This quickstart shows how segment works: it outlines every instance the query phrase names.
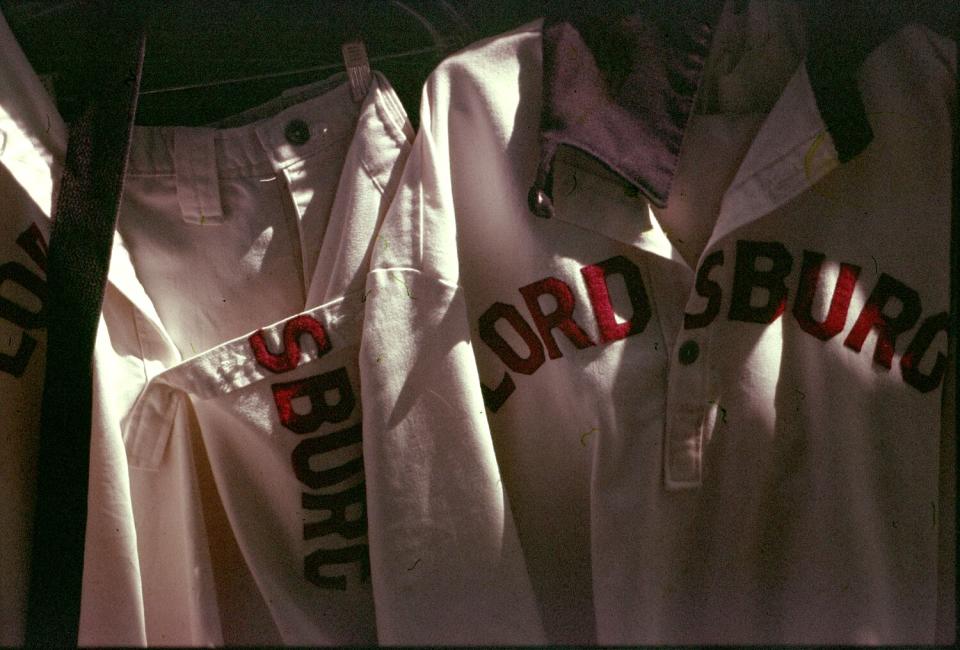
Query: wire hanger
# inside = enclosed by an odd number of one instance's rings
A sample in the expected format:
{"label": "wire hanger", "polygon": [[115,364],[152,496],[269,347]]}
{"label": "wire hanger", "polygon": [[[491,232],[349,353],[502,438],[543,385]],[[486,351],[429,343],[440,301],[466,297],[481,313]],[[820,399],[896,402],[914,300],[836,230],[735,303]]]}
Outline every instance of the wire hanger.
{"label": "wire hanger", "polygon": [[[174,92],[233,84],[291,76],[302,74],[342,69],[344,66],[342,62],[301,68],[272,73],[267,73],[206,82],[202,82],[144,90],[141,90],[140,95],[150,95]],[[430,46],[397,53],[368,58],[371,63],[444,51],[445,47]]]}
{"label": "wire hanger", "polygon": [[[240,76],[236,77],[154,88],[141,89],[140,96],[154,95],[230,85],[313,73],[343,69],[344,63],[338,62],[267,73]],[[445,37],[433,24],[430,20],[401,0],[390,0],[390,4],[398,8],[412,17],[423,26],[433,44],[429,46],[376,56],[367,58],[370,63],[420,56],[428,54],[443,54],[463,45],[462,39],[455,37]],[[460,29],[464,28],[466,24],[459,12],[447,2],[441,0],[440,5],[449,14]]]}

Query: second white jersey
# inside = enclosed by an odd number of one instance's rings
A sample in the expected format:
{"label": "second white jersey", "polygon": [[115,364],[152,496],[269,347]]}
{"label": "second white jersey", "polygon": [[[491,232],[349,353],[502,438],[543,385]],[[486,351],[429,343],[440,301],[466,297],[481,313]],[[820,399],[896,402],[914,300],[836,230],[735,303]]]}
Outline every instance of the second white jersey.
{"label": "second white jersey", "polygon": [[953,568],[953,421],[945,382],[948,346],[951,130],[956,123],[955,49],[922,27],[906,26],[872,51],[857,79],[875,137],[864,153],[841,165],[801,62],[762,121],[719,202],[717,220],[698,260],[687,262],[643,197],[584,152],[566,151],[555,162],[552,219],[531,215],[527,195],[538,169],[542,79],[540,26],[536,23],[474,46],[444,62],[426,83],[420,130],[395,201],[380,231],[370,272],[361,363],[372,571],[378,606],[385,610],[381,640],[398,643],[731,644],[794,643],[928,643],[952,637]]}

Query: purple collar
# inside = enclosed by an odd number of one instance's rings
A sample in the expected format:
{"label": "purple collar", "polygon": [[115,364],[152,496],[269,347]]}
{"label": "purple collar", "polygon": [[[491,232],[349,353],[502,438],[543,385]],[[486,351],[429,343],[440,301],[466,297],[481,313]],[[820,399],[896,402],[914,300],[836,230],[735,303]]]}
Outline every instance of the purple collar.
{"label": "purple collar", "polygon": [[552,162],[560,145],[571,145],[597,158],[660,207],[665,205],[677,163],[685,126],[693,108],[713,34],[723,7],[723,0],[708,0],[692,3],[656,0],[639,3],[591,3],[596,9],[584,8],[545,18],[543,26],[543,103],[540,134],[541,150],[536,180],[530,192],[530,208],[539,216],[551,216]]}
{"label": "purple collar", "polygon": [[[540,157],[535,180],[528,197],[532,213],[547,218],[553,214],[552,195],[553,162],[559,145],[573,146],[599,160],[656,206],[665,207],[677,165],[685,127],[691,114],[715,30],[724,6],[724,0],[609,0],[587,3],[576,0],[557,0],[561,8],[544,18],[542,30],[543,78],[543,102],[540,127]],[[811,7],[805,7],[808,53],[805,62],[818,108],[837,149],[841,163],[853,158],[870,143],[872,135],[854,75],[871,49],[911,19],[930,23],[930,17],[905,11],[877,14],[865,6],[832,6],[829,0],[811,0]],[[743,3],[736,2],[734,11],[742,10]]]}

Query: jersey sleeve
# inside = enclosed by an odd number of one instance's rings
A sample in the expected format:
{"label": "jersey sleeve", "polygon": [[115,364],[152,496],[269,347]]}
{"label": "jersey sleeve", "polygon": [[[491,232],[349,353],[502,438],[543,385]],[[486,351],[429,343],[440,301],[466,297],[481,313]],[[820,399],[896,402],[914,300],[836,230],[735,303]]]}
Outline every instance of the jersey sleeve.
{"label": "jersey sleeve", "polygon": [[435,73],[426,85],[421,106],[421,128],[404,171],[400,187],[377,238],[366,286],[366,305],[360,362],[364,410],[364,449],[371,562],[379,641],[387,644],[544,643],[544,635],[509,504],[501,479],[483,403],[463,292],[458,283],[456,209],[452,197],[445,117],[452,93],[449,76]]}

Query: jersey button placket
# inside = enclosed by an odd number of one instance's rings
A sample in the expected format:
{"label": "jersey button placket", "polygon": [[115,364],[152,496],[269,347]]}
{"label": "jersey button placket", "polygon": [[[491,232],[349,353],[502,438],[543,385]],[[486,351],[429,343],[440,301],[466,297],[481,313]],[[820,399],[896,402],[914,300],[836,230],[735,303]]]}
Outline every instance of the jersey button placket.
{"label": "jersey button placket", "polygon": [[670,363],[665,443],[665,482],[668,489],[685,489],[699,486],[701,479],[702,445],[702,425],[704,421],[705,389],[707,369],[703,352],[705,329],[679,332]]}

